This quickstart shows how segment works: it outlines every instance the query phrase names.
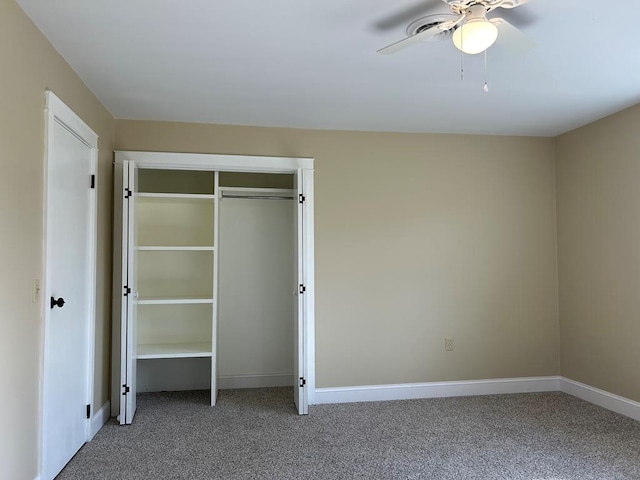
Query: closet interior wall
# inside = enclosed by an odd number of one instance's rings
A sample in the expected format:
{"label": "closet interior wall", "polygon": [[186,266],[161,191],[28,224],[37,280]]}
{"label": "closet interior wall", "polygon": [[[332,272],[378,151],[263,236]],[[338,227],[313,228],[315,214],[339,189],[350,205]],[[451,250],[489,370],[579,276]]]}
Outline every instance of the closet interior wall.
{"label": "closet interior wall", "polygon": [[289,386],[294,384],[294,285],[295,251],[293,181],[292,175],[221,174],[219,210],[220,233],[218,328],[218,385],[220,389]]}

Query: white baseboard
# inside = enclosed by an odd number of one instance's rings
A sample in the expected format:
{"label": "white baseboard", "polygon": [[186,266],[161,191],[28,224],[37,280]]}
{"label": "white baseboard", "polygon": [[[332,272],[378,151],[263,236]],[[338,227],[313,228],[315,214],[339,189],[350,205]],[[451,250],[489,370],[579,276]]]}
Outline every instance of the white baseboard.
{"label": "white baseboard", "polygon": [[251,388],[279,387],[281,386],[292,386],[294,382],[293,373],[286,373],[282,374],[258,374],[238,375],[218,376],[218,389]]}
{"label": "white baseboard", "polygon": [[553,391],[561,391],[591,403],[631,418],[640,421],[640,403],[590,386],[564,377],[556,376],[549,377],[534,377],[480,380],[381,385],[346,387],[320,388],[315,390],[315,399],[314,404],[325,404],[381,401],[481,395],[527,393]]}
{"label": "white baseboard", "polygon": [[110,401],[108,401],[92,416],[91,423],[90,440],[92,440],[97,433],[108,420],[110,417],[111,412],[111,408]]}
{"label": "white baseboard", "polygon": [[550,377],[536,377],[482,380],[417,383],[407,384],[361,386],[351,387],[319,388],[315,389],[315,399],[314,404],[324,404],[397,400],[481,395],[500,394],[528,393],[560,390],[560,377],[554,376]]}
{"label": "white baseboard", "polygon": [[640,421],[640,403],[590,386],[564,377],[560,377],[560,389],[561,391],[591,403],[631,418]]}

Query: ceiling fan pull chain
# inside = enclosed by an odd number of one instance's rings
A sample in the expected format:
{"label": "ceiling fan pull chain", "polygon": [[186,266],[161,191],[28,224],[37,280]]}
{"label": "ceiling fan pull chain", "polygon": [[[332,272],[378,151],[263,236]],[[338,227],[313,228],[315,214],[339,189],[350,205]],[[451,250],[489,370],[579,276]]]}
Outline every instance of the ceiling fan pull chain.
{"label": "ceiling fan pull chain", "polygon": [[484,74],[485,80],[483,89],[485,93],[489,93],[489,89],[487,81],[487,50],[485,50],[484,53]]}
{"label": "ceiling fan pull chain", "polygon": [[[460,49],[461,70],[461,81],[465,80],[464,79],[464,53],[462,49]],[[463,32],[461,32],[461,41],[463,41]]]}

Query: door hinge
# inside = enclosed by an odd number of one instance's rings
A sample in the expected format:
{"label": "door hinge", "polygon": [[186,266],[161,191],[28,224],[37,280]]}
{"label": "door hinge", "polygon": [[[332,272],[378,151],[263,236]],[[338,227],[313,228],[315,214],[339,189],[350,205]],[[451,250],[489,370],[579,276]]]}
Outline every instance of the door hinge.
{"label": "door hinge", "polygon": [[299,292],[300,294],[304,294],[306,290],[306,287],[302,284],[300,284],[299,287]]}
{"label": "door hinge", "polygon": [[129,286],[124,286],[124,296],[129,296],[127,295],[131,293],[131,288],[127,287]]}
{"label": "door hinge", "polygon": [[91,176],[91,180],[90,187],[91,189],[95,189],[95,181],[96,177],[95,174],[92,174]]}
{"label": "door hinge", "polygon": [[125,188],[125,193],[124,198],[128,198],[127,199],[131,197],[132,195],[132,193],[130,189],[129,188]]}
{"label": "door hinge", "polygon": [[299,194],[299,203],[301,204],[305,202],[306,198],[303,194]]}
{"label": "door hinge", "polygon": [[125,395],[130,392],[130,387],[128,385],[124,384],[122,385],[123,389],[122,395]]}
{"label": "door hinge", "polygon": [[304,377],[300,377],[299,380],[299,385],[300,387],[304,387],[306,384],[306,379]]}
{"label": "door hinge", "polygon": [[87,404],[86,407],[86,417],[87,419],[91,418],[91,408],[90,404]]}

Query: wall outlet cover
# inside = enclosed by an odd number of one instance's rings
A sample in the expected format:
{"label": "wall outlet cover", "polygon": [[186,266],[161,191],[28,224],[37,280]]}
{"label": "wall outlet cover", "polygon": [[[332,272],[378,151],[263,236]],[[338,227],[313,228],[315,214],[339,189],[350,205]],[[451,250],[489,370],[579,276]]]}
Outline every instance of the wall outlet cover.
{"label": "wall outlet cover", "polygon": [[454,339],[452,338],[445,338],[445,351],[453,351],[454,349]]}

